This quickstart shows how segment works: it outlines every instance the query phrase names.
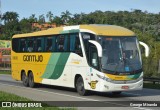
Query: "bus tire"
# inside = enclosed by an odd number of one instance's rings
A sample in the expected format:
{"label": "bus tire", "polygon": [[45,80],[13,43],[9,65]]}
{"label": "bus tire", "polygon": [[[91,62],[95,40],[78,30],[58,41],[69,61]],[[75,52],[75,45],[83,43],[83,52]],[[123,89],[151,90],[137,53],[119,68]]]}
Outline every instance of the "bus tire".
{"label": "bus tire", "polygon": [[83,96],[88,95],[88,91],[86,89],[85,91],[84,84],[82,77],[79,77],[76,82],[76,89],[79,94],[79,95]]}
{"label": "bus tire", "polygon": [[24,86],[27,87],[28,87],[29,83],[28,81],[28,77],[27,77],[25,72],[22,72],[22,81]]}
{"label": "bus tire", "polygon": [[33,73],[31,71],[28,76],[29,87],[34,88],[36,84],[35,85]]}
{"label": "bus tire", "polygon": [[113,95],[117,95],[121,94],[121,91],[115,91],[117,92],[112,92]]}

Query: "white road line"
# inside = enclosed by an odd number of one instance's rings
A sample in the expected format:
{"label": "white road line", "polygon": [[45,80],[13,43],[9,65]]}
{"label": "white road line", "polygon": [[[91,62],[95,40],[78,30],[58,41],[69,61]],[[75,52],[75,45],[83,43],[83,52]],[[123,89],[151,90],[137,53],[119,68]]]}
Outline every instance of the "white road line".
{"label": "white road line", "polygon": [[[31,90],[33,90],[41,92],[45,92],[46,93],[59,95],[64,96],[76,98],[90,101],[97,101],[105,103],[112,104],[120,106],[124,107],[123,106],[127,107],[126,106],[126,105],[114,103],[106,102],[98,100],[87,98],[85,98],[74,96],[64,94],[52,92],[40,90],[32,88],[29,88],[12,85],[6,84],[1,83],[1,85],[9,86],[13,87],[26,89]],[[141,109],[146,110],[151,110],[149,109],[148,109],[140,107],[131,107],[134,108],[138,109],[143,110]]]}

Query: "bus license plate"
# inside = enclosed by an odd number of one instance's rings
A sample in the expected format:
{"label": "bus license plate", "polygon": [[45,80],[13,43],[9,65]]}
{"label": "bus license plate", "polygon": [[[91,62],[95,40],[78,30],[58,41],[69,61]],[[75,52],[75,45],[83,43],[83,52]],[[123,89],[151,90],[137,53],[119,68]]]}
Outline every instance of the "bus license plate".
{"label": "bus license plate", "polygon": [[129,86],[123,86],[120,88],[125,89],[129,89]]}

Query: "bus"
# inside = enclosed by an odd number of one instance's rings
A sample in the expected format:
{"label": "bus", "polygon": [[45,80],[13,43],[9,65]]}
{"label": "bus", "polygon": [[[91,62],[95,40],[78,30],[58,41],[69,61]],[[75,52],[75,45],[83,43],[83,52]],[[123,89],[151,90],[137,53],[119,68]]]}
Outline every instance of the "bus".
{"label": "bus", "polygon": [[143,78],[142,63],[141,54],[140,50],[139,43],[145,47],[146,56],[148,56],[149,52],[148,46],[145,43],[138,41],[135,33],[125,28],[119,26],[111,25],[98,25],[80,25],[70,26],[51,28],[47,30],[39,31],[31,33],[13,35],[12,40],[11,61],[12,77],[13,79],[22,81],[24,86],[34,87],[38,84],[43,84],[75,88],[80,95],[87,95],[90,91],[107,92],[111,92],[114,94],[119,94],[124,91],[137,90],[141,90],[143,87]]}

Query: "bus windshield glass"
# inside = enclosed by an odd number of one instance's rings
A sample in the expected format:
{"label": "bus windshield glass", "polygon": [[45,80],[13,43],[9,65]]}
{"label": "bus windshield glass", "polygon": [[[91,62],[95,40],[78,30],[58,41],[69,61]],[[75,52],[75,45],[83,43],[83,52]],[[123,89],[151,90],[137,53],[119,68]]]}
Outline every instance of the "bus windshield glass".
{"label": "bus windshield glass", "polygon": [[98,40],[101,45],[102,45],[103,53],[101,61],[102,69],[103,70],[109,73],[115,73],[113,74],[120,73],[129,73],[141,70],[142,66],[142,64],[140,58],[140,54],[139,54],[137,38],[135,37],[113,37],[99,36]]}

